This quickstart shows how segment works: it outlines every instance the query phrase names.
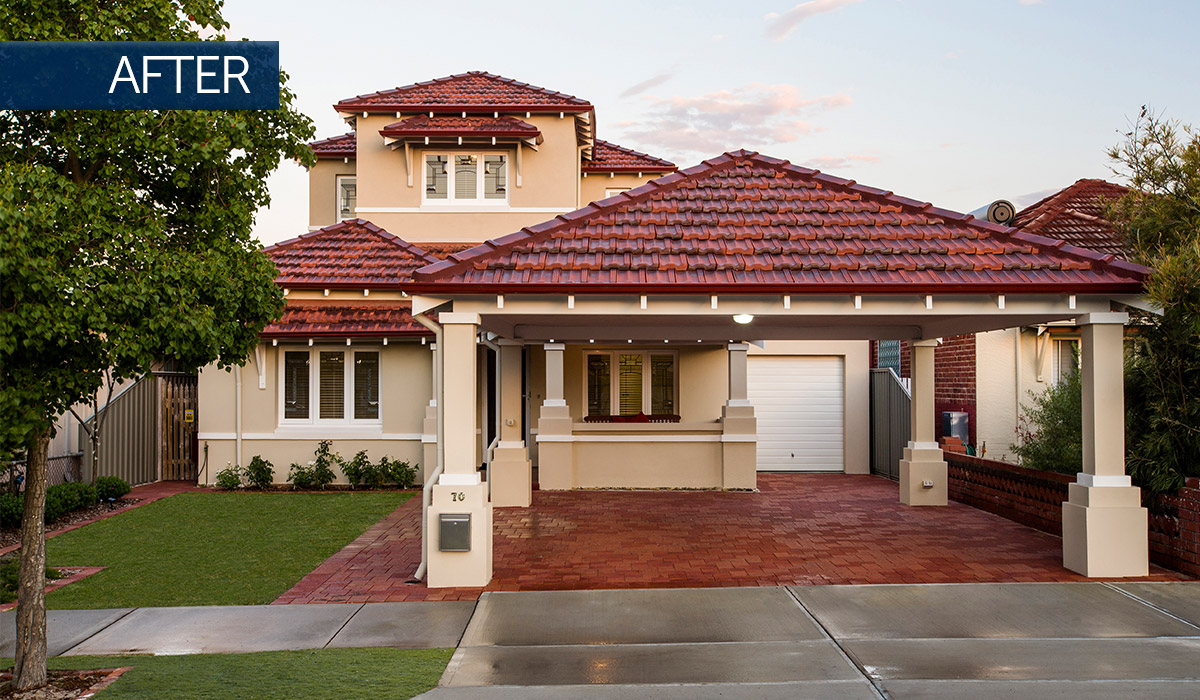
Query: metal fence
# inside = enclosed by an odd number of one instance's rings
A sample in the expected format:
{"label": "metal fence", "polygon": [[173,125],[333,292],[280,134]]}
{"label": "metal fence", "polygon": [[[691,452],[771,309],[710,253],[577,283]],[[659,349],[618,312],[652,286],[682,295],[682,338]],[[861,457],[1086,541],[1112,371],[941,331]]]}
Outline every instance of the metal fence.
{"label": "metal fence", "polygon": [[911,399],[910,392],[891,368],[876,368],[871,370],[870,381],[870,446],[871,472],[896,480],[899,478],[899,464],[910,435]]}
{"label": "metal fence", "polygon": [[[158,436],[159,396],[158,383],[153,375],[145,375],[112,399],[97,415],[105,415],[102,421],[99,445],[99,464],[97,476],[115,475],[134,485],[158,481],[159,440]],[[83,449],[82,471],[84,479],[92,481],[92,446],[86,430],[80,426],[80,443]],[[94,415],[87,422],[89,429],[96,419]]]}

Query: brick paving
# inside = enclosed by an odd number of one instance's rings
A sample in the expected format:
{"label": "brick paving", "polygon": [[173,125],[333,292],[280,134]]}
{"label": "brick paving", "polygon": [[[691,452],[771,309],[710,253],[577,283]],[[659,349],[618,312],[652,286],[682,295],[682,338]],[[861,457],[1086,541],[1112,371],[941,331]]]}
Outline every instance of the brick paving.
{"label": "brick paving", "polygon": [[[482,590],[536,590],[904,583],[1042,582],[1089,580],[1061,567],[1061,539],[959,503],[942,508],[911,508],[899,504],[897,484],[874,476],[760,474],[760,493],[664,491],[609,491],[535,492],[531,509],[499,508],[494,511],[494,579],[487,588],[433,589],[408,581],[420,561],[420,498],[413,498],[305,577],[274,603],[322,603],[476,599]],[[1181,580],[1185,576],[1153,566],[1148,580]]]}

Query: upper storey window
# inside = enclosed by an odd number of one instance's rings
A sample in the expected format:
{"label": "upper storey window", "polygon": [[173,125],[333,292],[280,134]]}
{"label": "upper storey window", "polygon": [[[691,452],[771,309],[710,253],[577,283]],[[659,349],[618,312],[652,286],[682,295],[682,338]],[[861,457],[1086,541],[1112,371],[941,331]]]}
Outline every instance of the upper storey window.
{"label": "upper storey window", "polygon": [[424,200],[432,202],[441,202],[465,204],[472,203],[490,203],[501,204],[507,202],[507,155],[490,153],[439,153],[425,155]]}
{"label": "upper storey window", "polygon": [[339,176],[337,179],[337,213],[338,221],[355,218],[356,196],[356,178],[352,176]]}

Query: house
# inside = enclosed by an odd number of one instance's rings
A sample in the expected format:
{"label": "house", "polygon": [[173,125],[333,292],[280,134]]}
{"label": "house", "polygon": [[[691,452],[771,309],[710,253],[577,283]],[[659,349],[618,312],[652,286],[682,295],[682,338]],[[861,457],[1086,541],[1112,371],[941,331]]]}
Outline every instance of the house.
{"label": "house", "polygon": [[[1146,570],[1146,516],[1121,462],[1119,383],[1121,310],[1141,291],[1144,268],[748,151],[730,151],[686,170],[596,139],[594,108],[584,100],[484,73],[470,73],[345,100],[336,105],[355,133],[316,144],[322,159],[311,171],[313,232],[269,248],[288,302],[283,319],[267,328],[251,361],[235,372],[206,369],[200,374],[200,436],[216,466],[263,454],[282,476],[288,462],[308,459],[319,439],[334,439],[337,450],[420,460],[431,499],[426,511],[429,586],[482,586],[491,578],[491,509],[528,506],[534,489],[671,488],[754,490],[759,469],[867,472],[868,380],[871,340],[911,341],[913,431],[900,466],[900,499],[909,505],[945,505],[947,480],[934,426],[934,356],[938,338],[1073,319],[1083,324],[1089,457],[1065,519],[1064,561],[1088,575],[1135,575]],[[464,547],[438,546],[442,524],[469,533]]]}
{"label": "house", "polygon": [[[1080,328],[1068,320],[978,334],[946,337],[936,351],[937,366],[935,412],[958,411],[968,415],[969,444],[989,458],[1017,462],[1012,450],[1023,406],[1028,404],[1030,392],[1037,394],[1056,383],[1068,372],[1075,371],[1079,360]],[[1082,179],[1018,212],[1011,223],[1014,228],[1103,255],[1128,258],[1119,230],[1104,218],[1106,205],[1124,197],[1129,188],[1097,179]],[[872,367],[892,367],[900,377],[910,377],[903,341],[881,341],[872,346]],[[938,437],[943,437],[939,420]]]}

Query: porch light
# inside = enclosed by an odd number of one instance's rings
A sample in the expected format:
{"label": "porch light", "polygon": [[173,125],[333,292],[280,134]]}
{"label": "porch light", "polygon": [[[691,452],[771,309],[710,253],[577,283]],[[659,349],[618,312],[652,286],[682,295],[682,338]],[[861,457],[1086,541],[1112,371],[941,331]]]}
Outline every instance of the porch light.
{"label": "porch light", "polygon": [[750,314],[743,313],[741,314],[737,314],[733,316],[733,319],[736,323],[744,325],[751,323],[754,319],[754,315]]}

